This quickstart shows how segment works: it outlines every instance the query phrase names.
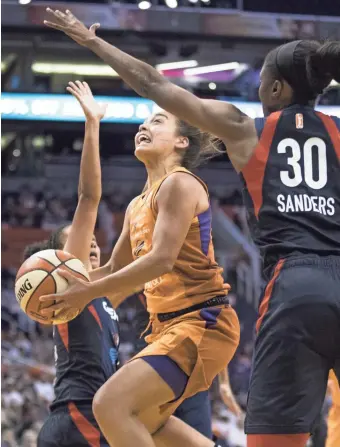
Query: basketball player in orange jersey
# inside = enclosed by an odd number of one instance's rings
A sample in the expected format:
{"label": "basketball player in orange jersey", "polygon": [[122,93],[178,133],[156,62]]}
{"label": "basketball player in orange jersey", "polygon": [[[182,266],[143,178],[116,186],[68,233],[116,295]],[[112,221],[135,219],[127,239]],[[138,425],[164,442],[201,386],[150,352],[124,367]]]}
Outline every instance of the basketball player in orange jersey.
{"label": "basketball player in orange jersey", "polygon": [[108,265],[92,272],[91,283],[76,281],[73,275],[62,274],[70,283],[69,289],[62,295],[50,295],[49,299],[56,298],[56,303],[45,312],[70,306],[81,309],[96,296],[108,295],[110,291],[127,294],[141,284],[145,284],[145,292],[152,331],[146,339],[149,345],[125,365],[99,390],[94,400],[94,414],[106,438],[112,446],[122,447],[141,446],[214,446],[213,442],[178,419],[169,417],[185,399],[209,388],[213,380],[227,365],[233,356],[239,341],[239,324],[235,311],[230,307],[227,295],[229,287],[223,283],[222,270],[215,261],[211,232],[211,211],[206,184],[188,170],[203,158],[219,152],[209,136],[164,111],[160,111],[146,120],[135,137],[135,154],[146,166],[148,177],[146,190],[132,201],[128,207],[122,232]]}
{"label": "basketball player in orange jersey", "polygon": [[339,384],[335,375],[334,371],[331,371],[329,379],[329,386],[331,394],[332,404],[328,416],[328,431],[327,436],[326,447],[336,447],[340,446],[340,389]]}
{"label": "basketball player in orange jersey", "polygon": [[[231,162],[239,173],[244,186],[244,200],[247,208],[252,235],[263,256],[264,273],[268,281],[260,303],[256,340],[245,427],[248,438],[248,447],[304,447],[320,413],[325,394],[329,370],[334,369],[339,380],[340,372],[340,119],[314,111],[316,99],[333,79],[340,81],[340,42],[294,41],[273,49],[266,57],[260,76],[261,82],[259,93],[265,117],[252,119],[228,102],[201,99],[168,81],[153,67],[128,55],[96,36],[97,23],[88,28],[68,11],[64,13],[47,9],[52,21],[45,21],[45,25],[61,31],[96,54],[109,65],[140,95],[152,99],[162,108],[195,126],[219,137],[225,143]],[[323,284],[327,284],[326,295]]]}
{"label": "basketball player in orange jersey", "polygon": [[[57,325],[53,329],[56,375],[54,386],[55,398],[50,407],[50,413],[39,434],[37,447],[73,447],[78,446],[107,447],[108,443],[103,436],[93,415],[92,404],[95,393],[117,369],[119,335],[118,328],[118,320],[109,300],[105,298],[99,298],[90,303],[82,313],[68,323]],[[77,207],[71,225],[56,230],[48,241],[27,248],[24,256],[27,258],[35,252],[46,249],[64,250],[79,258],[89,270],[100,266],[100,251],[93,234],[101,195],[101,172],[99,152],[99,134],[100,122],[105,112],[105,107],[96,103],[87,84],[78,81],[70,84],[67,89],[79,102],[86,116],[84,143],[81,157]]]}

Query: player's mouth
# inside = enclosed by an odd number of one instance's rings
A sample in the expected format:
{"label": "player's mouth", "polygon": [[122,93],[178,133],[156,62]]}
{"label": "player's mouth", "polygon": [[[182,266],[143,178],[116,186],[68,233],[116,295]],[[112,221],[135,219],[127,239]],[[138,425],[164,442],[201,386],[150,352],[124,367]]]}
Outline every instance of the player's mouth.
{"label": "player's mouth", "polygon": [[151,142],[151,139],[149,135],[143,132],[138,134],[136,139],[137,145],[147,144]]}
{"label": "player's mouth", "polygon": [[91,251],[90,254],[90,260],[96,260],[98,259],[98,255],[97,255],[96,251]]}

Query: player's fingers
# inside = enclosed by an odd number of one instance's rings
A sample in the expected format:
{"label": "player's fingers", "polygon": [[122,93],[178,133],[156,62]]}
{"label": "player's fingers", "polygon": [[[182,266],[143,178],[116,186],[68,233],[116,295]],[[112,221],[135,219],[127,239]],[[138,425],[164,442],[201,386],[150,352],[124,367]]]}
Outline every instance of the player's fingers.
{"label": "player's fingers", "polygon": [[65,308],[65,301],[61,301],[57,303],[50,306],[46,308],[41,310],[40,313],[43,315],[47,315],[45,316],[52,314],[57,311],[62,309]]}
{"label": "player's fingers", "polygon": [[61,268],[58,268],[56,271],[57,273],[65,279],[66,279],[69,284],[73,282],[76,282],[77,278],[76,276],[68,271]]}
{"label": "player's fingers", "polygon": [[53,9],[49,8],[50,7],[46,8],[47,13],[51,16],[52,16],[54,20],[58,22],[60,24],[62,24],[63,20],[63,17],[60,14],[61,14],[60,11],[57,12],[56,10],[52,10]]}
{"label": "player's fingers", "polygon": [[70,93],[79,101],[80,101],[81,97],[79,93],[75,90],[68,86],[67,88],[66,86],[66,90]]}
{"label": "player's fingers", "polygon": [[44,25],[46,25],[46,26],[57,30],[64,31],[65,31],[66,28],[63,26],[56,23],[45,20],[43,21]]}
{"label": "player's fingers", "polygon": [[95,23],[94,25],[93,23],[89,29],[94,35],[99,27],[100,29],[100,23]]}
{"label": "player's fingers", "polygon": [[81,95],[81,93],[82,93],[77,84],[76,84],[71,81],[70,83],[69,81],[69,87],[75,92],[79,95]]}
{"label": "player's fingers", "polygon": [[85,94],[87,93],[86,89],[81,81],[77,80],[76,79],[76,84],[79,89],[81,92],[81,93]]}
{"label": "player's fingers", "polygon": [[55,14],[63,23],[64,21],[64,20],[66,17],[64,13],[58,10],[57,11],[56,9]]}
{"label": "player's fingers", "polygon": [[92,92],[87,82],[86,83],[84,80],[83,85],[87,93],[88,94],[92,95]]}
{"label": "player's fingers", "polygon": [[70,10],[67,10],[65,11],[67,16],[72,19],[76,19],[76,18],[72,13]]}
{"label": "player's fingers", "polygon": [[58,300],[58,295],[54,294],[49,294],[51,295],[42,295],[39,299],[40,302],[50,302],[48,301],[52,302],[53,300],[53,302]]}

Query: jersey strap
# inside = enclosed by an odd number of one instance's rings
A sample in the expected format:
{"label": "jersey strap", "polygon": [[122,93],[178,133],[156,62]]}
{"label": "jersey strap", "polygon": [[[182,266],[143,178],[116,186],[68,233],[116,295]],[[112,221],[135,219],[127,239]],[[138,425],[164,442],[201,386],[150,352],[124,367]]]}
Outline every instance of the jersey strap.
{"label": "jersey strap", "polygon": [[340,136],[339,125],[340,121],[339,119],[335,117],[331,117],[320,112],[316,112],[317,116],[320,118],[324,125],[330,137],[334,147],[338,160],[340,160]]}
{"label": "jersey strap", "polygon": [[263,202],[262,191],[264,176],[272,142],[276,129],[278,121],[282,112],[282,110],[271,114],[265,121],[263,119],[263,129],[261,130],[261,122],[258,122],[257,131],[262,130],[261,131],[261,135],[250,159],[241,172],[254,205],[254,213],[257,218]]}

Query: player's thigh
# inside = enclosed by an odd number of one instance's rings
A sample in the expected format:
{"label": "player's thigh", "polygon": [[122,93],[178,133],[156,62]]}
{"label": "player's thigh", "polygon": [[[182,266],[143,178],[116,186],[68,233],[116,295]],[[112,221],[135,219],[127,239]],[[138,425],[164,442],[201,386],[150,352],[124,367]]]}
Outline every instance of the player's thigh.
{"label": "player's thigh", "polygon": [[[131,413],[137,415],[149,426],[149,413],[156,421],[150,429],[150,433],[157,428],[163,421],[163,416],[160,415],[159,407],[173,400],[177,397],[172,388],[163,378],[160,372],[142,359],[137,359],[125,365],[106,382],[97,393],[94,399],[93,407],[96,418],[100,422],[101,415],[109,408],[112,413],[112,402],[119,402],[119,405],[115,406],[117,414],[115,414],[115,418],[124,417]],[[178,368],[176,364],[174,368]],[[169,360],[166,357],[165,361]]]}
{"label": "player's thigh", "polygon": [[198,393],[191,397],[183,401],[180,406],[176,410],[174,415],[202,434],[209,438],[212,438],[211,413],[211,407],[209,395],[209,391],[204,391]]}

